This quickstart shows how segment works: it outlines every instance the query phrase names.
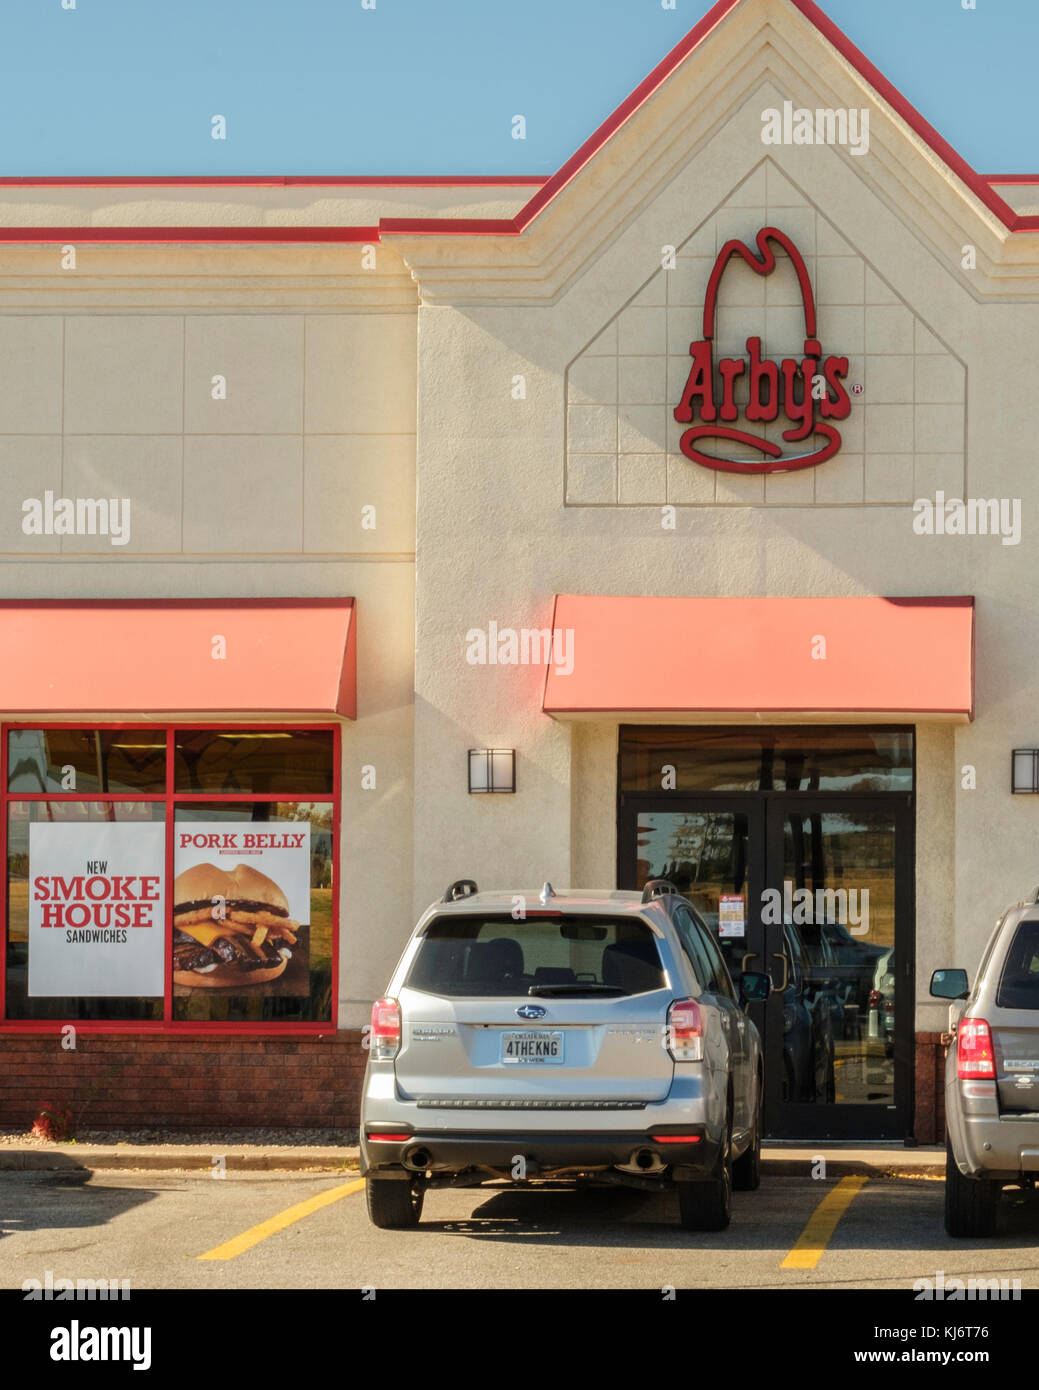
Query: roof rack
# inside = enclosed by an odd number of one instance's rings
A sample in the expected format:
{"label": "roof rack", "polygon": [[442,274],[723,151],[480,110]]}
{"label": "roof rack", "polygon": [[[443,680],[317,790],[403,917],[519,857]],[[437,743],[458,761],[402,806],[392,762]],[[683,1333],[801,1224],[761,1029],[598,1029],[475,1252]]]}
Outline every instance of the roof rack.
{"label": "roof rack", "polygon": [[643,890],[642,902],[647,903],[657,898],[669,895],[680,896],[679,891],[669,880],[661,878],[647,880]]}
{"label": "roof rack", "polygon": [[454,902],[474,895],[479,891],[477,883],[470,879],[459,879],[449,885],[443,896],[442,902]]}

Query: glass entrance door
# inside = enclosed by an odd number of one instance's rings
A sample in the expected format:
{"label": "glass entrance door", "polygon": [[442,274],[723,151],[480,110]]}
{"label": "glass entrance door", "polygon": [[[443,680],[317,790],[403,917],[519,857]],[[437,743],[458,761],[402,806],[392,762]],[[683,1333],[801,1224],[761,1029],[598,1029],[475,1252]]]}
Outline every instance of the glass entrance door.
{"label": "glass entrance door", "polygon": [[737,986],[744,969],[767,969],[775,987],[767,1005],[751,1004],[750,1015],[763,1036],[766,1061],[766,1134],[787,1138],[902,1138],[911,1131],[912,986],[911,803],[908,795],[847,797],[818,794],[757,793],[699,797],[622,794],[619,846],[619,884],[638,889],[651,877],[668,878],[692,902],[718,939]]}

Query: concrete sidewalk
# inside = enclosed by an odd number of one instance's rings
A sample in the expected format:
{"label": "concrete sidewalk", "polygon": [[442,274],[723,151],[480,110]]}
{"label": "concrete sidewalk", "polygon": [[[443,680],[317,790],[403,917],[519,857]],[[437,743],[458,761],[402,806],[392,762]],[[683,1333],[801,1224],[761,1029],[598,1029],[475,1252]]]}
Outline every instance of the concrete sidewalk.
{"label": "concrete sidewalk", "polygon": [[762,1151],[762,1172],[769,1176],[803,1177],[810,1176],[819,1158],[825,1159],[825,1173],[827,1177],[860,1174],[875,1178],[919,1178],[944,1179],[946,1154],[944,1145],[906,1147],[901,1144],[876,1144],[832,1145],[825,1142],[812,1146],[797,1147],[764,1144]]}
{"label": "concrete sidewalk", "polygon": [[[0,1171],[53,1170],[167,1170],[172,1171],[213,1170],[215,1159],[223,1158],[226,1171],[308,1170],[334,1172],[357,1171],[359,1151],[357,1145],[323,1146],[230,1143],[223,1147],[210,1141],[205,1143],[29,1144],[0,1146]],[[809,1147],[763,1146],[763,1171],[767,1176],[810,1177],[820,1158],[824,1159],[826,1177],[860,1173],[875,1178],[944,1178],[945,1147],[931,1146],[914,1148],[892,1145],[829,1146],[825,1143]]]}

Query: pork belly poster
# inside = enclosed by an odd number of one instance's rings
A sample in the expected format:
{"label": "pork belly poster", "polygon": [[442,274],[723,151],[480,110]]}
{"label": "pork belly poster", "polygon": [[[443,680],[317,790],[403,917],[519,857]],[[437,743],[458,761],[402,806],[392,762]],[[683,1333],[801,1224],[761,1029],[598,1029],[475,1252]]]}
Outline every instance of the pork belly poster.
{"label": "pork belly poster", "polygon": [[28,993],[30,997],[157,997],[164,993],[164,936],[165,827],[162,823],[104,822],[74,824],[42,821],[29,826],[29,924]]}
{"label": "pork belly poster", "polygon": [[310,919],[311,853],[309,822],[225,822],[177,822],[174,827],[173,943],[174,982],[177,992],[220,989],[243,993],[309,993],[308,930]]}

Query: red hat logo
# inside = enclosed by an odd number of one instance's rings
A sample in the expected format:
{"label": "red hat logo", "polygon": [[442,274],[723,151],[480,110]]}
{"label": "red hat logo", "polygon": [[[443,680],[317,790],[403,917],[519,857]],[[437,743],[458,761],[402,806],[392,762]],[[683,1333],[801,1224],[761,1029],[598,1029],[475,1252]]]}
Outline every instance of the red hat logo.
{"label": "red hat logo", "polygon": [[[701,419],[683,432],[679,447],[689,459],[712,469],[740,474],[789,471],[817,465],[834,456],[841,446],[840,432],[827,421],[847,418],[852,405],[841,379],[849,373],[847,357],[823,356],[817,336],[814,297],[804,260],[790,238],[773,227],[764,227],[755,236],[759,254],[738,239],[728,240],[718,255],[708,283],[703,322],[703,339],[690,345],[692,364],[674,419],[682,424]],[[767,276],[776,268],[776,259],[770,241],[785,249],[796,271],[802,295],[805,334],[803,359],[785,358],[780,363],[762,358],[760,336],[746,339],[748,358],[714,358],[715,319],[719,284],[731,256],[738,255],[758,274]],[[792,426],[782,432],[782,438],[797,448],[786,454],[776,442],[732,426],[740,414],[735,399],[735,381],[746,374],[750,397],[744,413],[746,422],[774,421],[782,414]],[[712,439],[732,439],[766,456],[744,460],[716,457],[702,451],[700,442]]]}

